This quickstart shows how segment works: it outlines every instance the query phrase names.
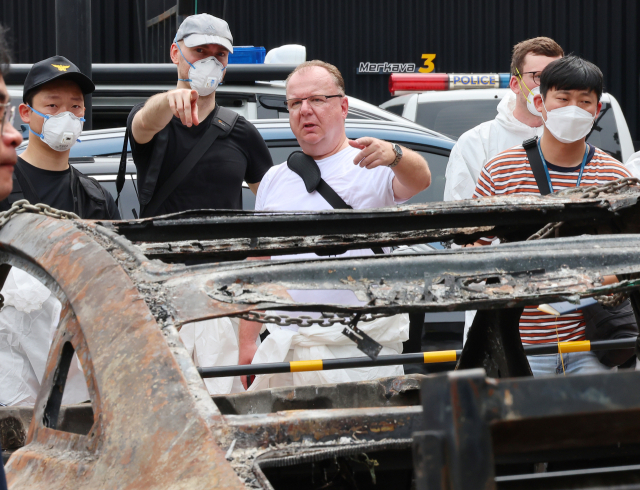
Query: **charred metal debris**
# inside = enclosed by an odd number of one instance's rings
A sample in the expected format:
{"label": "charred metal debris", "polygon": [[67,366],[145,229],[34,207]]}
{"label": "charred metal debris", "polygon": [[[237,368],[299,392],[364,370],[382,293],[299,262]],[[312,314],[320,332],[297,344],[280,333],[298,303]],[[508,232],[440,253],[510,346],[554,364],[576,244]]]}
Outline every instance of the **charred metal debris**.
{"label": "charred metal debris", "polygon": [[[303,484],[312,488],[566,488],[567,474],[575,475],[580,488],[589,488],[583,462],[607,467],[596,478],[628,485],[640,483],[639,399],[629,387],[640,381],[640,373],[607,374],[576,378],[518,379],[531,373],[516,327],[523,306],[622,292],[629,295],[637,315],[640,310],[640,188],[621,182],[583,196],[570,193],[545,197],[496,198],[375,210],[308,213],[195,212],[127,222],[93,222],[25,212],[8,218],[0,230],[0,262],[26,270],[52,289],[64,306],[34,409],[0,407],[0,437],[11,456],[6,467],[10,488],[286,488]],[[463,348],[456,372],[434,377],[408,376],[356,383],[265,390],[210,398],[177,333],[184,323],[274,309],[334,313],[348,316],[480,309],[470,333],[478,339]],[[496,236],[506,243],[496,246],[441,250],[417,255],[402,254],[309,260],[247,261],[243,258],[309,252],[330,255],[350,249],[452,240],[463,245],[483,236]],[[91,401],[78,406],[60,407],[69,355],[77,354],[87,379]],[[352,305],[294,302],[288,290],[342,289],[352,291],[358,300]],[[524,241],[552,222],[555,238]],[[616,274],[621,282],[605,286],[602,276]],[[533,473],[543,463],[556,472]]]}

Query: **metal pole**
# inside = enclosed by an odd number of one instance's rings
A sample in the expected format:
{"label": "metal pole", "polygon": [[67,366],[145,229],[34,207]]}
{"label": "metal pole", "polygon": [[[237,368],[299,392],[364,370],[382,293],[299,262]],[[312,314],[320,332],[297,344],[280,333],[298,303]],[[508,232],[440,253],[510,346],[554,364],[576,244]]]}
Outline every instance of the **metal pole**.
{"label": "metal pole", "polygon": [[[56,54],[64,56],[74,63],[84,74],[91,78],[92,74],[91,65],[92,61],[91,36],[91,0],[55,0]],[[85,116],[84,130],[92,130],[92,95],[85,95]]]}
{"label": "metal pole", "polygon": [[[408,364],[420,364],[450,362],[456,362],[460,357],[462,350],[451,350],[449,351],[440,351],[381,356],[374,360],[367,357],[301,361],[228,366],[198,367],[198,371],[202,378],[207,378],[297,372],[341,369]],[[536,355],[557,354],[559,350],[563,353],[626,349],[635,348],[636,342],[636,337],[591,342],[585,341],[554,343],[524,346],[524,350],[527,355]]]}

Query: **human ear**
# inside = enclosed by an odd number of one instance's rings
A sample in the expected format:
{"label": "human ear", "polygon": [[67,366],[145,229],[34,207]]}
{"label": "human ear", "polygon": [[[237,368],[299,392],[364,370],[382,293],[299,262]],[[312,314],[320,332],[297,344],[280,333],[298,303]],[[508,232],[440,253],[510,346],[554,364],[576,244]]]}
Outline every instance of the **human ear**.
{"label": "human ear", "polygon": [[541,113],[544,111],[546,114],[546,110],[545,110],[542,102],[542,98],[541,94],[536,94],[533,100],[536,110]]}
{"label": "human ear", "polygon": [[176,43],[173,43],[170,48],[170,56],[172,63],[178,65],[180,56],[179,53]]}
{"label": "human ear", "polygon": [[28,106],[26,104],[22,103],[23,104],[20,104],[18,108],[20,116],[23,122],[28,124],[30,121],[30,110]]}
{"label": "human ear", "polygon": [[509,86],[512,91],[517,95],[521,92],[517,77],[512,75],[509,82]]}

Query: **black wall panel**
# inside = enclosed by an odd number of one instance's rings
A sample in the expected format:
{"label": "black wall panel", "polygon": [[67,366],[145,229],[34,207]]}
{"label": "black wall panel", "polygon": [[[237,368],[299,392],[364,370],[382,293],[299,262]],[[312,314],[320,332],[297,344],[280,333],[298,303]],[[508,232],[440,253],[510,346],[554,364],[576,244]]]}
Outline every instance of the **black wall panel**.
{"label": "black wall panel", "polygon": [[[223,17],[229,22],[236,45],[255,45],[270,48],[289,43],[306,44],[309,59],[318,58],[335,64],[343,73],[350,94],[376,104],[389,99],[387,75],[357,75],[356,70],[360,61],[416,63],[420,66],[422,53],[436,53],[435,66],[438,72],[508,72],[512,46],[521,40],[541,35],[553,37],[565,50],[582,56],[597,64],[604,72],[606,89],[614,95],[622,105],[634,139],[640,141],[640,118],[638,50],[640,16],[638,0],[438,0],[221,0],[197,0],[198,13],[204,11]],[[168,61],[168,47],[175,32],[175,17],[147,29],[145,21],[164,12],[176,4],[176,0],[92,0],[93,52],[95,62],[149,62]],[[55,53],[55,37],[53,31],[54,0],[3,0],[0,4],[0,23],[11,28],[16,62],[33,62]]]}

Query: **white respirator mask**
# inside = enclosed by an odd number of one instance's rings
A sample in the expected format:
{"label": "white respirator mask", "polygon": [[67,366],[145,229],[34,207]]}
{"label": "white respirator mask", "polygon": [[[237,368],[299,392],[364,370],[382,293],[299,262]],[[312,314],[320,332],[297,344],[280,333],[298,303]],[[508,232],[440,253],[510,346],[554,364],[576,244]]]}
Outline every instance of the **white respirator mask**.
{"label": "white respirator mask", "polygon": [[575,142],[587,136],[589,133],[595,121],[595,116],[589,112],[574,105],[571,105],[548,111],[542,99],[543,106],[547,112],[547,120],[542,119],[546,127],[555,138],[559,141],[567,144]]}
{"label": "white respirator mask", "polygon": [[531,90],[529,95],[527,98],[527,108],[532,115],[540,117],[543,115],[536,109],[534,102],[535,95],[537,95],[541,92],[539,87],[536,87]]}
{"label": "white respirator mask", "polygon": [[27,104],[28,107],[35,113],[41,116],[45,119],[42,127],[42,133],[36,133],[29,125],[29,131],[38,137],[54,150],[62,152],[69,150],[76,142],[82,142],[78,139],[82,131],[85,119],[67,111],[56,115],[49,115],[41,113]]}
{"label": "white respirator mask", "polygon": [[[540,90],[539,86],[529,89],[529,88],[524,81],[518,70],[516,68],[518,76],[517,79],[521,92],[527,101],[527,108],[532,115],[536,116],[541,117],[541,113],[535,108],[534,101],[535,95],[539,94]],[[529,93],[527,94],[523,89],[523,85]]]}
{"label": "white respirator mask", "polygon": [[175,42],[181,55],[190,66],[188,74],[189,79],[179,79],[179,81],[189,82],[192,89],[197,91],[200,96],[207,96],[213,93],[221,82],[224,74],[225,67],[218,59],[213,56],[199,60],[192,64],[184,56],[178,43],[179,42]]}

